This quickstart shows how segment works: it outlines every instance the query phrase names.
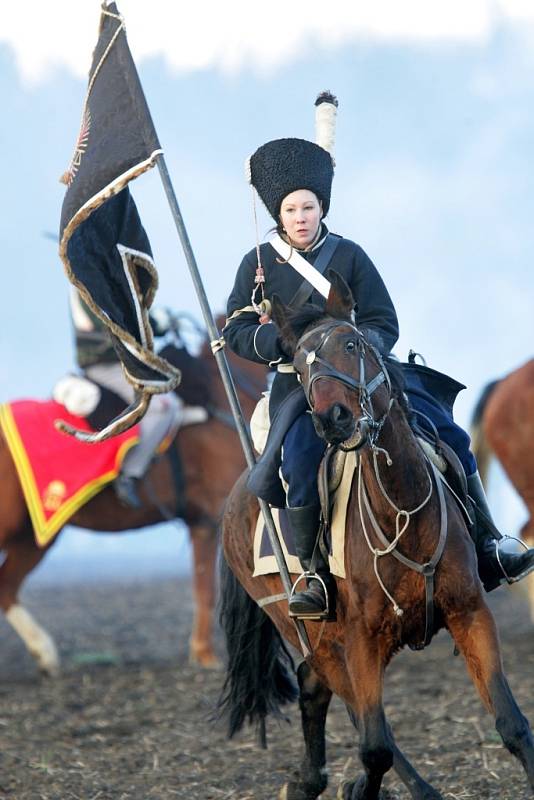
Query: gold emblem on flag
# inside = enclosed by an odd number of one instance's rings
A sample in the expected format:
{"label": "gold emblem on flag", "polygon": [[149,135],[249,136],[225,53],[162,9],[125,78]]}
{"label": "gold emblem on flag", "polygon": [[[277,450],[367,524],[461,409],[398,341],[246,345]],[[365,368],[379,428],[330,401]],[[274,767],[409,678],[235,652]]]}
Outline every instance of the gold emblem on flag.
{"label": "gold emblem on flag", "polygon": [[64,500],[67,490],[67,489],[63,481],[57,480],[52,480],[45,489],[42,494],[43,507],[48,511],[57,511]]}
{"label": "gold emblem on flag", "polygon": [[59,180],[69,187],[72,183],[80,166],[82,157],[86,150],[91,124],[91,116],[89,107],[87,104],[83,111],[81,126],[73,156],[69,167]]}

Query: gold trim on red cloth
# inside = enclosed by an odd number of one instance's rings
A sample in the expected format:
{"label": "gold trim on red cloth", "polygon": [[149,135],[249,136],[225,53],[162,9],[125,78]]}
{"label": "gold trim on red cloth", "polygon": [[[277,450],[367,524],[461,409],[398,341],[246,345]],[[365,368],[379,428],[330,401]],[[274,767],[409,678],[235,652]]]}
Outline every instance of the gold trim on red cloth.
{"label": "gold trim on red cloth", "polygon": [[[70,496],[67,496],[67,488],[62,476],[58,474],[54,476],[40,489],[25,445],[18,428],[12,409],[12,404],[1,404],[0,409],[0,428],[4,435],[14,462],[24,495],[34,531],[37,544],[41,547],[47,546],[57,533],[79,509],[108,484],[117,477],[123,460],[129,449],[140,440],[135,431],[117,448],[111,468],[87,481]],[[55,473],[60,473],[61,465],[54,464]],[[91,448],[102,445],[84,445]],[[64,435],[55,431],[56,436]]]}

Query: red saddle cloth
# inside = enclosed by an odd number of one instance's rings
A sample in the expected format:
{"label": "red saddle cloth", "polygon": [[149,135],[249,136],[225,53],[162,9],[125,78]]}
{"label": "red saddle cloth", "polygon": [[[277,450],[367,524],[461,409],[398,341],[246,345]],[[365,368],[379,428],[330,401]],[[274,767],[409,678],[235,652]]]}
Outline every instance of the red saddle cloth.
{"label": "red saddle cloth", "polygon": [[139,424],[117,436],[97,444],[84,443],[55,429],[54,420],[61,419],[84,431],[92,431],[85,419],[72,415],[61,405],[53,401],[20,400],[0,406],[0,426],[8,445],[15,464],[33,526],[37,543],[44,548],[75,512],[117,476],[123,459],[127,452],[139,439]]}

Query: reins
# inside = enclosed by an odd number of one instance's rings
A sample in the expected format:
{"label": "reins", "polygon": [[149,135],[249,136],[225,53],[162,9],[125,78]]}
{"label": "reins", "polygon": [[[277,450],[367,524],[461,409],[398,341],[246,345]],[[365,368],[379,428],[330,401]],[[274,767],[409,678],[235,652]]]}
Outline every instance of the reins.
{"label": "reins", "polygon": [[[365,540],[374,558],[373,567],[378,582],[399,618],[404,613],[383,582],[378,569],[379,559],[390,554],[404,565],[422,575],[425,581],[425,632],[423,642],[412,649],[421,649],[428,645],[433,635],[434,623],[434,593],[435,571],[444,551],[447,534],[447,511],[440,474],[432,462],[425,456],[425,462],[429,485],[428,493],[419,505],[410,511],[398,507],[387,494],[380,476],[377,458],[378,451],[384,453],[389,467],[393,463],[387,451],[377,445],[377,440],[391,409],[393,401],[391,381],[380,352],[365,340],[361,332],[348,321],[324,322],[307,331],[300,339],[296,349],[304,352],[307,376],[301,380],[310,407],[313,411],[312,387],[318,380],[328,379],[340,382],[351,390],[358,392],[361,415],[356,424],[358,436],[340,445],[340,449],[360,450],[367,442],[371,448],[375,478],[380,492],[395,513],[395,535],[392,541],[388,540],[374,515],[365,486],[361,454],[357,453],[358,465],[358,509]],[[430,502],[436,483],[440,512],[440,530],[437,546],[430,560],[421,565],[399,552],[398,545],[409,526],[412,517]],[[335,331],[347,327],[355,333],[359,362],[359,380],[346,373],[340,371],[319,354]],[[379,420],[375,419],[371,396],[381,384],[386,384],[390,395],[390,399],[387,409]],[[367,383],[365,372],[365,362],[366,346],[372,351],[378,363],[379,373]],[[366,526],[364,509],[382,548],[373,546]],[[320,333],[319,345],[309,351],[302,344],[316,333]],[[366,427],[365,436],[361,435],[362,421]]]}
{"label": "reins", "polygon": [[[363,479],[361,456],[358,461],[358,505],[362,527],[367,544],[374,557],[374,571],[381,588],[392,604],[397,616],[402,616],[404,612],[399,606],[384,584],[378,570],[378,561],[380,557],[391,554],[400,562],[425,578],[425,607],[426,615],[424,640],[420,645],[415,645],[412,649],[422,649],[429,644],[433,636],[434,620],[434,605],[433,600],[435,571],[443,553],[447,535],[447,509],[440,475],[433,463],[427,459],[433,473],[438,495],[440,510],[440,531],[437,546],[431,559],[422,565],[414,561],[398,551],[397,545],[408,527],[411,517],[427,505],[433,495],[433,484],[431,476],[427,469],[429,480],[429,491],[422,503],[410,512],[397,508],[385,491],[379,478],[376,462],[376,455],[374,452],[375,472],[382,494],[397,513],[396,520],[396,534],[393,540],[389,541],[380,527],[371,507]],[[375,548],[372,544],[366,527],[361,499],[374,532],[385,549]],[[406,518],[402,529],[399,522],[402,517]]]}

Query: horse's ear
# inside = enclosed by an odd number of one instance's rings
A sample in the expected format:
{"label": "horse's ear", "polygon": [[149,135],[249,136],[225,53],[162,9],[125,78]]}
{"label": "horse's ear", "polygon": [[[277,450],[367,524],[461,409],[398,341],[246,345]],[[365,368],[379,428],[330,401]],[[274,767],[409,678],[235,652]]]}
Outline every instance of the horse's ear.
{"label": "horse's ear", "polygon": [[296,336],[289,321],[289,309],[280,299],[275,293],[271,298],[272,316],[273,320],[279,331],[281,340],[285,350],[290,354],[294,354],[298,341]]}
{"label": "horse's ear", "polygon": [[352,319],[352,313],[354,309],[354,299],[351,290],[342,276],[332,268],[327,271],[327,276],[331,284],[325,308],[326,312],[331,316],[338,319]]}

